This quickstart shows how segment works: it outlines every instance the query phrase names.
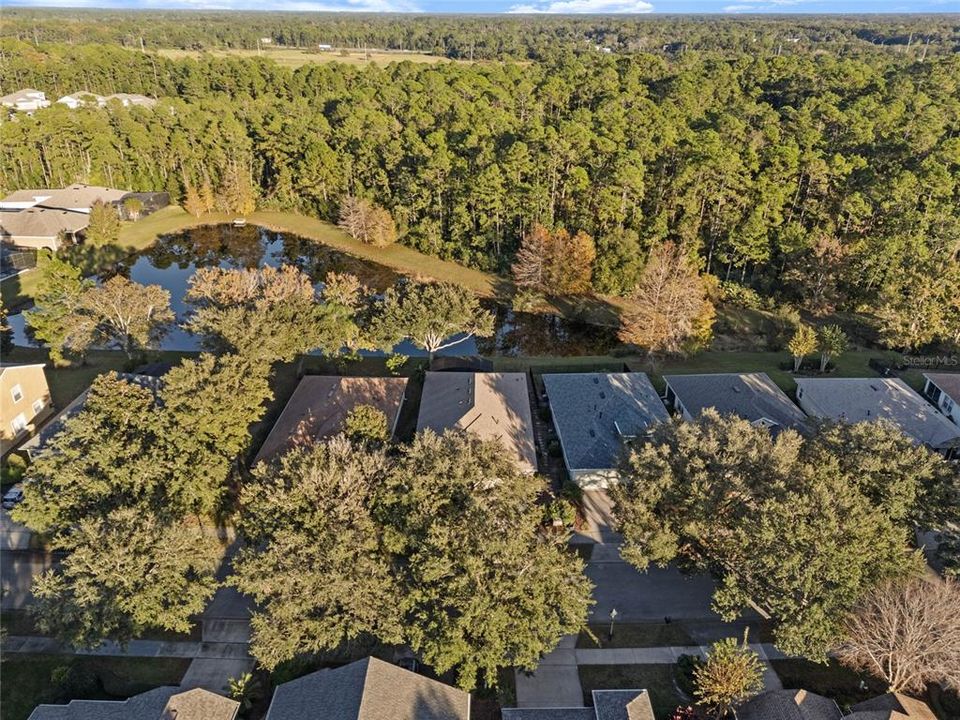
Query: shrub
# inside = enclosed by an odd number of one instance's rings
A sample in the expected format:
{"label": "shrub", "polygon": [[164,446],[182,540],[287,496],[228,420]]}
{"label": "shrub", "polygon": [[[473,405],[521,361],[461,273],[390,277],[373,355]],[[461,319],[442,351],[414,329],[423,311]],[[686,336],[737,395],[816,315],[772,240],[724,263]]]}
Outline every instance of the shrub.
{"label": "shrub", "polygon": [[386,369],[393,375],[399,375],[403,367],[409,359],[409,356],[401,354],[391,354],[386,360]]}
{"label": "shrub", "polygon": [[24,458],[15,454],[10,454],[0,465],[0,484],[7,486],[20,482],[26,470],[27,464]]}
{"label": "shrub", "polygon": [[732,281],[721,281],[720,286],[721,296],[724,301],[733,304],[752,309],[762,309],[763,305],[763,301],[759,294],[751,288]]}

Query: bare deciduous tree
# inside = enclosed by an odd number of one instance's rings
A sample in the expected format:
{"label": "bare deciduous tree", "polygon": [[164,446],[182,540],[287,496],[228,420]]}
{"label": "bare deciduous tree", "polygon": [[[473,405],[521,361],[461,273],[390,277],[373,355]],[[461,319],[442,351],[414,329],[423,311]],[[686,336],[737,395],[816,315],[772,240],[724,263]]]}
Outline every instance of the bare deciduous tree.
{"label": "bare deciduous tree", "polygon": [[921,692],[930,682],[956,689],[960,686],[960,582],[949,580],[920,578],[901,584],[887,583],[868,594],[851,615],[845,628],[847,640],[835,653],[841,662],[855,669],[866,671],[884,680],[892,692]]}
{"label": "bare deciduous tree", "polygon": [[352,237],[365,243],[381,247],[391,244],[397,240],[397,231],[393,219],[387,210],[365,199],[351,196],[347,196],[342,201],[340,213],[339,226]]}
{"label": "bare deciduous tree", "polygon": [[651,352],[679,352],[692,342],[699,343],[707,341],[712,331],[713,307],[708,298],[705,285],[690,257],[680,247],[668,242],[653,250],[632,298],[632,306],[623,313],[619,335],[622,342],[646,348]]}

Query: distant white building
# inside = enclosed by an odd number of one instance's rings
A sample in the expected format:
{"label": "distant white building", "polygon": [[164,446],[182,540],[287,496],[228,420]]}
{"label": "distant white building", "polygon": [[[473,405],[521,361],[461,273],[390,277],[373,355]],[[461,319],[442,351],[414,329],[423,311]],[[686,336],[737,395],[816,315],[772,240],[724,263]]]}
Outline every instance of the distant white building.
{"label": "distant white building", "polygon": [[152,107],[156,105],[157,100],[141,94],[121,93],[117,93],[106,96],[105,101],[108,102],[114,100],[118,101],[125,107],[133,106]]}
{"label": "distant white building", "polygon": [[332,50],[332,45],[328,44],[318,44],[318,49],[323,50]]}
{"label": "distant white building", "polygon": [[96,94],[83,91],[64,96],[56,101],[59,104],[63,104],[72,109],[76,109],[83,106],[94,106],[103,107],[106,103],[106,98]]}
{"label": "distant white building", "polygon": [[262,37],[261,39],[260,37],[260,42],[263,46],[264,45],[272,44],[272,38],[268,37]]}
{"label": "distant white building", "polygon": [[51,103],[47,100],[44,92],[28,88],[0,97],[0,105],[15,111],[24,112],[32,112],[41,108],[49,107]]}

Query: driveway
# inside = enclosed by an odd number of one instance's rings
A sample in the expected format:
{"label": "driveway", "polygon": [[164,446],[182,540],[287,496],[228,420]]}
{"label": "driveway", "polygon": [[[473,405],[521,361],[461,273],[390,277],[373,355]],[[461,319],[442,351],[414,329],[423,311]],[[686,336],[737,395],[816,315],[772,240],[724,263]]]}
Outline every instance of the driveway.
{"label": "driveway", "polygon": [[639,572],[620,557],[618,543],[601,543],[593,546],[591,558],[587,565],[586,574],[595,585],[594,594],[595,603],[592,613],[591,622],[607,622],[612,609],[616,609],[618,622],[663,622],[666,617],[681,620],[721,620],[710,608],[715,585],[710,575],[686,575],[673,565],[663,568],[651,566],[644,572]]}
{"label": "driveway", "polygon": [[51,556],[43,552],[15,550],[3,550],[0,564],[0,606],[3,610],[22,609],[29,605],[32,600],[31,587],[33,578],[54,565],[54,560]]}
{"label": "driveway", "polygon": [[32,533],[28,528],[11,520],[8,510],[0,510],[0,551],[17,550],[25,550],[30,549],[31,545]]}

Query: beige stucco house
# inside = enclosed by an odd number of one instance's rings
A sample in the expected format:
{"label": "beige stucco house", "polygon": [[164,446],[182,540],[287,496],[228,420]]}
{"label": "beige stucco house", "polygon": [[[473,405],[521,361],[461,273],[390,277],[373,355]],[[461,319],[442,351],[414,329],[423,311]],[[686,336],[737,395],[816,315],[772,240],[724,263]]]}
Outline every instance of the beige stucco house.
{"label": "beige stucco house", "polygon": [[35,364],[0,364],[0,454],[4,454],[31,435],[44,420],[51,414],[53,409],[49,388],[44,371],[44,363]]}

